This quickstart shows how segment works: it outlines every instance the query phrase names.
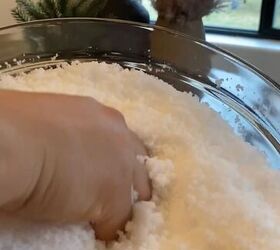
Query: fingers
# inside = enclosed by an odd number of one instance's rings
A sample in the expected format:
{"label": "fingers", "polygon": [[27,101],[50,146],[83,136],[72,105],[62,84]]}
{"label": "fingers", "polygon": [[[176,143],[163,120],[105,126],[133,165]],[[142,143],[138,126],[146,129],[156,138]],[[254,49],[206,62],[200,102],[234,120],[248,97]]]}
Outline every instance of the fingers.
{"label": "fingers", "polygon": [[96,221],[96,223],[92,224],[93,227],[95,231],[96,237],[97,239],[102,240],[107,242],[110,241],[115,240],[117,237],[117,232],[120,231],[124,230],[126,223],[131,219],[132,213],[132,208],[130,191],[125,193],[125,200],[122,199],[116,200],[109,209],[100,220]]}
{"label": "fingers", "polygon": [[128,213],[127,216],[123,217],[121,220],[117,221],[111,220],[93,224],[93,227],[95,231],[96,238],[100,240],[108,242],[109,241],[116,240],[117,238],[117,232],[120,231],[124,230],[126,224],[131,218],[131,213]]}
{"label": "fingers", "polygon": [[[143,163],[142,163],[136,159],[134,167],[133,181],[133,185],[134,189],[138,194],[138,199],[142,201],[142,200],[146,201],[151,199],[151,185],[147,171]],[[135,148],[136,156],[138,155],[143,156],[148,155],[147,150],[142,142],[135,134],[131,132],[133,140],[134,148]]]}
{"label": "fingers", "polygon": [[[119,212],[118,212],[112,208],[112,216],[110,219],[102,220],[98,221],[92,225],[95,231],[96,237],[100,240],[106,241],[106,242],[114,240],[117,238],[117,232],[124,230],[126,223],[131,219],[132,215],[131,209],[132,205],[131,200],[131,196],[129,196],[129,204],[123,205],[123,209]],[[151,198],[151,194],[150,183],[146,172],[143,166],[137,166],[135,169],[134,188],[139,195],[139,200],[148,200]],[[121,201],[118,202],[121,203]]]}
{"label": "fingers", "polygon": [[[107,211],[103,211],[103,217],[97,220],[93,226],[95,232],[98,239],[106,241],[110,241],[116,239],[117,235],[117,231],[123,230],[128,220],[131,219],[132,200],[131,197],[131,186],[133,185],[134,190],[138,193],[138,200],[149,200],[151,197],[151,184],[148,175],[147,171],[143,163],[142,163],[137,159],[137,155],[143,156],[147,155],[147,151],[144,145],[135,134],[129,131],[129,138],[127,146],[125,145],[126,149],[125,152],[130,156],[126,159],[130,159],[126,163],[133,172],[131,172],[132,178],[121,188],[121,192],[117,192],[116,197],[115,198],[110,195],[110,199],[106,203],[106,207]],[[121,184],[124,184],[124,179]]]}
{"label": "fingers", "polygon": [[136,162],[136,166],[134,168],[133,185],[134,189],[138,194],[138,200],[143,201],[147,201],[151,199],[151,184],[148,175],[147,171],[144,165],[143,166],[140,162]]}
{"label": "fingers", "polygon": [[148,151],[144,144],[134,132],[130,131],[128,132],[130,132],[130,136],[132,141],[133,147],[136,154],[137,155],[141,155],[143,156],[148,155]]}

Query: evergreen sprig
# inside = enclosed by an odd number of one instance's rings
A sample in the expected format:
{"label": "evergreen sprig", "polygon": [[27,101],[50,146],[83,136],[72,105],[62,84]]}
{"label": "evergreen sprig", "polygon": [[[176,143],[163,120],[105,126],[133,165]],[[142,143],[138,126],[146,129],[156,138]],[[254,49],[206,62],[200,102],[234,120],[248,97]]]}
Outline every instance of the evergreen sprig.
{"label": "evergreen sprig", "polygon": [[40,0],[36,2],[33,0],[16,0],[17,6],[12,10],[12,14],[18,22],[24,22],[34,20],[51,18],[70,17],[97,17],[99,14],[105,7],[107,3],[107,0]]}

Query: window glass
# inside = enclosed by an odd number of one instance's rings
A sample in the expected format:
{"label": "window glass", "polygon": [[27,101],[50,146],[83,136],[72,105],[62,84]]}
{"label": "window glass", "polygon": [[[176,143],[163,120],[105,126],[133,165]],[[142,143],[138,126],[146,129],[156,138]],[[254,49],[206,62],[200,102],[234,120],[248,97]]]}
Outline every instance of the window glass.
{"label": "window glass", "polygon": [[274,28],[279,29],[280,29],[280,0],[276,0],[275,12],[274,17]]}
{"label": "window glass", "polygon": [[230,0],[228,6],[220,10],[216,11],[204,18],[204,24],[207,26],[226,28],[237,29],[242,29],[247,30],[258,31],[259,29],[261,12],[262,0]]}

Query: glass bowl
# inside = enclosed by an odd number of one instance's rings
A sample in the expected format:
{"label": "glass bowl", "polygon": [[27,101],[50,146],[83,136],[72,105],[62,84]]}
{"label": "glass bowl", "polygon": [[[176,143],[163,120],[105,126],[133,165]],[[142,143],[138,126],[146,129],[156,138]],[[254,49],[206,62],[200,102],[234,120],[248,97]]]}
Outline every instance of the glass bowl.
{"label": "glass bowl", "polygon": [[137,23],[100,19],[80,19],[58,19],[38,21],[6,27],[0,29],[0,73],[16,74],[20,72],[26,72],[39,67],[54,67],[60,62],[77,60],[82,61],[104,61],[110,63],[118,63],[124,67],[136,69],[157,76],[181,91],[191,92],[199,97],[200,101],[207,104],[221,115],[224,120],[230,125],[237,134],[266,154],[271,166],[280,169],[280,90],[279,85],[247,63],[212,45],[163,28],[150,26]]}

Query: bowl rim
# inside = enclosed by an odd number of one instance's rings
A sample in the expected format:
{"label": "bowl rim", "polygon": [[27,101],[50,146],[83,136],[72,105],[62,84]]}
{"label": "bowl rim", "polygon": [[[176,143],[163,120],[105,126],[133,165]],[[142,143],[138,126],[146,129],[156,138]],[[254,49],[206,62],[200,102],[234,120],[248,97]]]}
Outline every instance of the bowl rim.
{"label": "bowl rim", "polygon": [[38,24],[42,24],[74,22],[80,22],[107,23],[125,25],[133,26],[147,29],[151,31],[156,30],[162,32],[168,33],[169,35],[178,36],[184,39],[191,41],[209,49],[216,53],[221,55],[239,64],[246,67],[254,73],[260,77],[265,79],[278,93],[280,97],[280,83],[278,83],[257,67],[251,64],[245,60],[238,56],[228,51],[206,41],[181,32],[177,31],[161,26],[156,25],[130,21],[118,19],[102,18],[75,17],[69,18],[58,18],[46,19],[34,20],[26,22],[19,23],[6,26],[0,26],[0,32],[15,28],[30,26]]}

